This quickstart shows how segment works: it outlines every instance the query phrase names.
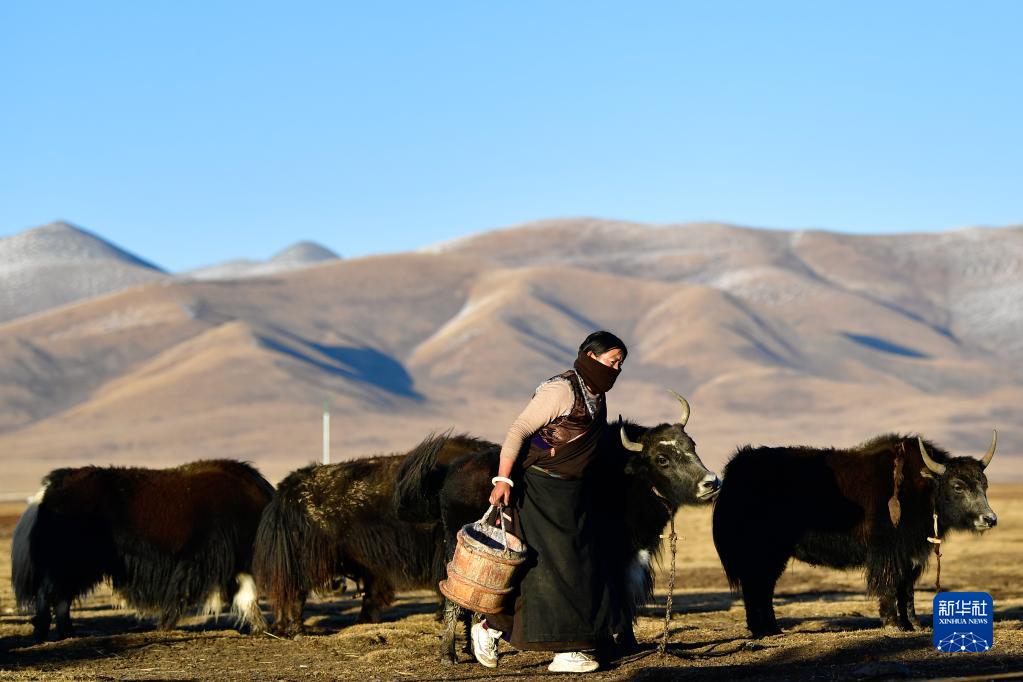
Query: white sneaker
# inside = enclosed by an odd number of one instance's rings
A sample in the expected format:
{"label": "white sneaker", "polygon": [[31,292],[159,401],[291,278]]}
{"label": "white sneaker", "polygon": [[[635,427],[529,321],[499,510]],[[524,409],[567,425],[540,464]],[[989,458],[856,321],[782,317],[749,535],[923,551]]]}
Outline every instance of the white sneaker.
{"label": "white sneaker", "polygon": [[556,654],[552,662],[548,667],[549,671],[556,672],[582,673],[591,672],[598,669],[599,664],[594,657],[583,652],[564,652]]}
{"label": "white sneaker", "polygon": [[496,668],[498,665],[498,645],[502,632],[496,630],[483,628],[482,623],[476,623],[471,628],[471,638],[474,656],[480,664],[488,668]]}

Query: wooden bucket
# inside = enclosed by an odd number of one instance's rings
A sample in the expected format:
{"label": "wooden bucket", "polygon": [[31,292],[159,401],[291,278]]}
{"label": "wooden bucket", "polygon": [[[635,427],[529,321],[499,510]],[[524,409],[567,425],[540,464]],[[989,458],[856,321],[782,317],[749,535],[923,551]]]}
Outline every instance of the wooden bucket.
{"label": "wooden bucket", "polygon": [[498,508],[500,529],[484,522],[495,507],[491,506],[479,521],[464,526],[457,534],[457,543],[452,559],[447,566],[447,579],[440,582],[439,587],[444,596],[463,607],[481,614],[497,613],[502,610],[504,599],[512,590],[515,570],[526,560],[527,548],[521,540],[505,531],[502,507]]}

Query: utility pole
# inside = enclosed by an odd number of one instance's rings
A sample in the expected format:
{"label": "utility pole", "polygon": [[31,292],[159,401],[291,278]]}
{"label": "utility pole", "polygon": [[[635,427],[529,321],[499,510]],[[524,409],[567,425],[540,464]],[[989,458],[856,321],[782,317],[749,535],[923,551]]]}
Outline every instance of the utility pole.
{"label": "utility pole", "polygon": [[330,464],[330,417],[328,400],[325,399],[323,406],[323,446],[322,463],[326,465]]}

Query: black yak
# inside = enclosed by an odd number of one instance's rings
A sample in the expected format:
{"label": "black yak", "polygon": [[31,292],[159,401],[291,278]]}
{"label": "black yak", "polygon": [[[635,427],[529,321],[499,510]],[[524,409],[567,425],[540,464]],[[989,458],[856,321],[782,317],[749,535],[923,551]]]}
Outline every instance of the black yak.
{"label": "black yak", "polygon": [[[363,600],[358,622],[379,622],[383,608],[393,601],[396,588],[436,589],[443,572],[443,552],[438,550],[439,526],[434,520],[414,514],[411,523],[397,519],[392,500],[397,473],[407,455],[402,454],[358,459],[329,465],[312,465],[292,472],[279,483],[275,496],[262,515],[257,536],[254,564],[256,583],[272,604],[274,615],[273,632],[292,636],[303,631],[303,609],[310,592],[327,591],[339,577],[352,578],[363,585]],[[446,436],[429,437],[412,451],[412,456],[424,451],[443,462],[492,445],[467,436]]]}
{"label": "black yak", "polygon": [[[680,505],[706,503],[713,499],[720,482],[717,476],[705,468],[697,454],[694,441],[684,432],[689,413],[689,403],[676,394],[682,406],[681,422],[648,428],[625,422],[606,431],[602,447],[600,485],[607,486],[601,496],[608,501],[601,510],[604,526],[605,552],[616,605],[613,624],[618,643],[624,647],[636,646],[633,625],[638,606],[648,600],[653,586],[651,560],[659,551],[662,532]],[[404,461],[394,497],[399,511],[414,509],[416,518],[422,518],[422,509],[429,507],[443,526],[444,558],[449,561],[456,543],[456,533],[463,525],[477,520],[486,508],[499,461],[499,448],[494,446],[446,464],[433,462],[429,451],[422,451]],[[468,622],[463,609],[450,602],[445,607],[445,627],[440,650],[441,661],[455,662],[455,634],[457,622]]]}
{"label": "black yak", "polygon": [[[986,531],[998,521],[988,502],[985,469],[993,457],[997,442],[996,433],[987,454],[979,461],[970,457],[952,457],[948,452],[923,439],[886,434],[851,449],[795,447],[742,447],[724,469],[722,486],[713,513],[713,539],[731,587],[743,595],[748,626],[754,638],[779,633],[772,602],[774,587],[791,556],[811,564],[840,568],[865,568],[868,593],[878,596],[883,627],[910,631],[916,627],[913,586],[927,563],[935,531],[933,514],[937,515],[937,538],[951,530]],[[902,478],[895,496],[897,475]]]}
{"label": "black yak", "polygon": [[166,469],[103,467],[60,468],[50,472],[16,526],[12,546],[12,582],[18,604],[24,608],[34,605],[34,637],[40,642],[46,638],[54,612],[58,638],[72,635],[70,604],[90,591],[106,578],[128,605],[144,615],[156,615],[160,629],[171,629],[188,608],[202,606],[207,614],[217,613],[223,604],[231,604],[240,621],[257,630],[265,627],[251,575],[252,548],[260,515],[274,488],[249,464],[228,460],[204,460]]}

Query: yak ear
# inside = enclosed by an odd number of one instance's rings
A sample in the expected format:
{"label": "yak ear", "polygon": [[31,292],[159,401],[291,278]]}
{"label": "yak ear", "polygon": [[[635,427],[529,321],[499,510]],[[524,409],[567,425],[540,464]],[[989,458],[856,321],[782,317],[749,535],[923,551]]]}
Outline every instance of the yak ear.
{"label": "yak ear", "polygon": [[920,469],[920,473],[923,478],[931,479],[935,478],[934,472],[931,472],[926,466]]}

